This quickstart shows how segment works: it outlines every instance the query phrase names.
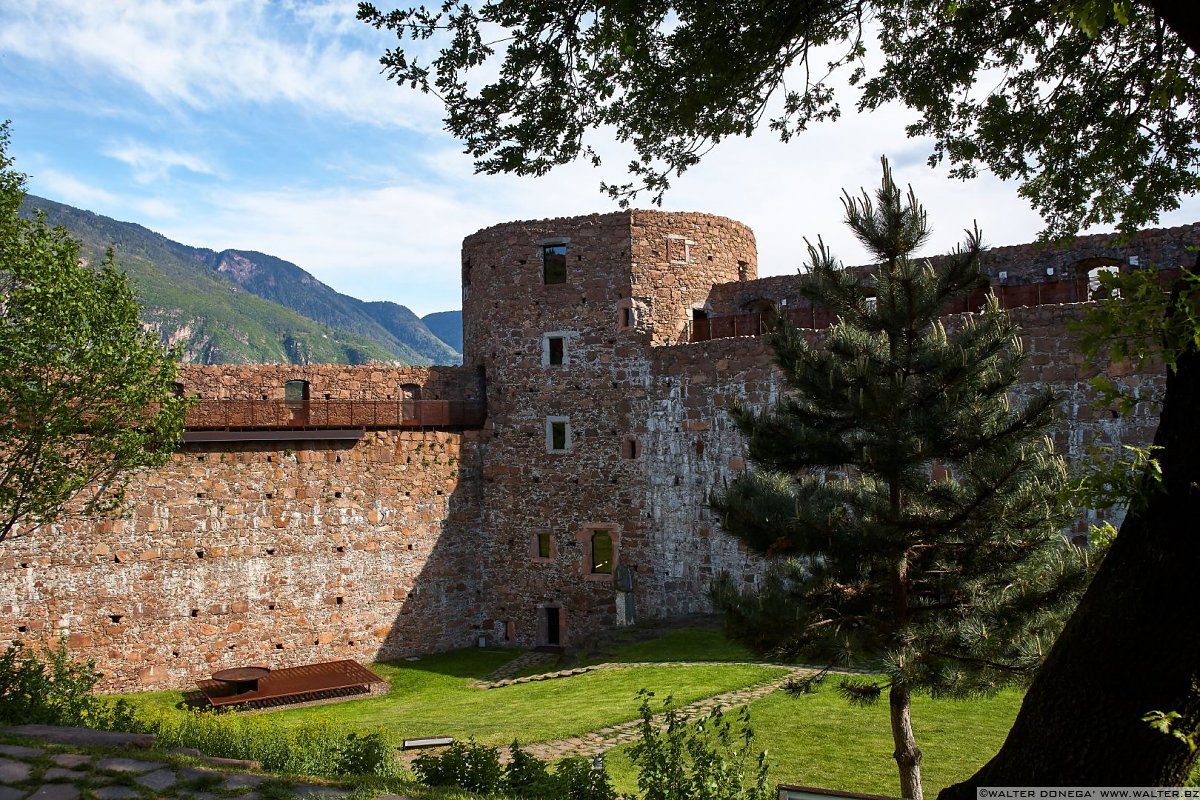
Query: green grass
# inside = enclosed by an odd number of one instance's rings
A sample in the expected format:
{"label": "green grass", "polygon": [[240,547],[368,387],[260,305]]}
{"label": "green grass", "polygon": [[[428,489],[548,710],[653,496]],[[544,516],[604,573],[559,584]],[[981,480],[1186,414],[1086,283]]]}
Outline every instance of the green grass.
{"label": "green grass", "polygon": [[[637,689],[650,688],[662,696],[673,694],[682,704],[743,687],[782,675],[781,668],[754,664],[697,666],[662,668],[647,664],[594,671],[583,675],[485,690],[469,687],[470,678],[480,678],[512,657],[512,652],[473,649],[426,657],[420,661],[373,665],[373,669],[392,684],[388,695],[322,706],[268,712],[271,719],[286,727],[319,720],[364,731],[382,729],[394,738],[445,735],[504,746],[514,739],[527,742],[566,738],[637,718]],[[177,691],[126,696],[137,707],[171,714],[182,697]]]}
{"label": "green grass", "polygon": [[[419,661],[373,665],[392,685],[386,696],[323,706],[270,712],[267,716],[288,728],[314,721],[365,730],[382,728],[395,738],[443,734],[504,747],[515,738],[525,743],[569,737],[637,718],[637,689],[650,688],[661,698],[673,694],[679,706],[780,675],[779,668],[761,664],[699,664],[680,667],[657,666],[654,662],[750,661],[750,654],[712,628],[682,628],[642,642],[635,632],[610,642],[594,660],[625,662],[628,666],[593,671],[582,675],[486,690],[469,687],[471,680],[483,678],[516,655],[512,650],[470,649],[426,657]],[[777,692],[750,705],[757,746],[768,751],[771,783],[789,783],[884,795],[899,794],[885,701],[868,708],[852,707],[835,692],[830,679],[816,694],[796,697]],[[1008,690],[996,696],[965,701],[914,698],[913,719],[918,743],[924,752],[923,777],[927,796],[970,775],[999,749],[1018,710],[1022,693]],[[619,792],[636,793],[636,777],[625,747],[610,752],[607,763]],[[139,707],[173,712],[179,693],[136,694],[130,698]],[[443,789],[434,790],[404,785],[407,795],[432,800],[459,800],[473,795]]]}
{"label": "green grass", "polygon": [[[795,697],[779,692],[751,703],[751,721],[758,749],[767,749],[771,786],[780,783],[811,786],[855,792],[898,796],[899,788],[890,731],[886,698],[871,708],[853,707],[827,682],[817,693]],[[922,777],[925,795],[930,798],[947,785],[969,777],[999,749],[1018,711],[1023,693],[1009,689],[993,697],[968,700],[937,700],[921,696],[914,697],[912,716],[918,745],[923,751]],[[636,775],[625,747],[609,752],[606,762],[618,791],[636,791]]]}
{"label": "green grass", "polygon": [[667,631],[660,637],[647,641],[641,641],[617,646],[608,660],[617,662],[728,661],[748,662],[757,660],[755,655],[747,648],[729,639],[719,630],[707,628],[681,628]]}

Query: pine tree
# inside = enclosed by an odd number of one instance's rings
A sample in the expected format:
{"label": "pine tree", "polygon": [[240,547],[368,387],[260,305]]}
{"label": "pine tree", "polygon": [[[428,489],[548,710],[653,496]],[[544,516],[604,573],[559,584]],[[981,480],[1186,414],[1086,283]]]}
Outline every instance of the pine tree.
{"label": "pine tree", "polygon": [[820,343],[782,321],[771,339],[787,390],[773,410],[763,413],[736,407],[733,416],[747,439],[753,466],[712,499],[726,529],[776,565],[756,590],[743,594],[727,580],[718,581],[713,594],[735,633],[763,650],[838,664],[871,662],[882,666],[883,679],[843,681],[839,689],[852,702],[873,703],[887,691],[902,795],[921,799],[920,761],[909,710],[913,691],[964,698],[1028,679],[1086,582],[1083,558],[1060,534],[1066,520],[1066,470],[1046,434],[1056,400],[1046,391],[1014,409],[1009,393],[1019,379],[1025,358],[1015,326],[991,296],[981,313],[953,319],[950,331],[941,317],[952,301],[988,284],[978,269],[982,241],[978,228],[968,231],[965,244],[934,264],[912,258],[931,233],[926,215],[911,191],[902,195],[885,161],[875,203],[868,194],[843,196],[847,224],[880,263],[870,272],[843,269],[821,242],[809,246],[810,270],[801,278],[804,295],[839,317]]}

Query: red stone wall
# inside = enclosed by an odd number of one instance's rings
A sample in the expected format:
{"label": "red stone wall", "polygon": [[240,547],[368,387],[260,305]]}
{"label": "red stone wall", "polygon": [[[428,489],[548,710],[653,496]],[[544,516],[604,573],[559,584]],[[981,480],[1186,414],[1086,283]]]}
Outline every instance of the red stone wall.
{"label": "red stone wall", "polygon": [[[0,552],[0,640],[40,646],[66,635],[74,653],[97,660],[108,690],[185,687],[217,669],[252,664],[280,667],[344,658],[369,661],[474,644],[480,612],[481,563],[475,558],[479,478],[478,432],[369,431],[357,442],[310,441],[185,444],[164,468],[138,476],[131,488],[129,513],[125,518],[47,528],[5,542]],[[187,368],[184,384],[205,394],[271,393],[283,379],[301,376],[334,390],[370,396],[407,382],[420,382],[433,391],[450,391],[456,371],[326,366],[290,370],[285,367]]]}

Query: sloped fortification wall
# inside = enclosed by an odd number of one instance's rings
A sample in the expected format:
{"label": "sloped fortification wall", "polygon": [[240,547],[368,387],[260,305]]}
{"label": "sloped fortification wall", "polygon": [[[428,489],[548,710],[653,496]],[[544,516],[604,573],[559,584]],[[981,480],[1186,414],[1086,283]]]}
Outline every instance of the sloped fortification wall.
{"label": "sloped fortification wall", "polygon": [[[253,664],[281,667],[346,657],[365,661],[467,645],[475,640],[482,567],[474,556],[479,480],[478,432],[391,431],[367,431],[361,440],[191,444],[181,448],[166,467],[139,476],[130,490],[131,510],[126,518],[49,527],[6,542],[0,554],[0,641],[39,645],[65,635],[74,653],[97,660],[107,689],[185,687],[216,669]],[[285,379],[310,379],[314,395],[365,397],[405,383],[419,383],[430,395],[474,379],[460,370],[323,367],[193,368],[184,372],[185,389],[208,397],[271,394]]]}

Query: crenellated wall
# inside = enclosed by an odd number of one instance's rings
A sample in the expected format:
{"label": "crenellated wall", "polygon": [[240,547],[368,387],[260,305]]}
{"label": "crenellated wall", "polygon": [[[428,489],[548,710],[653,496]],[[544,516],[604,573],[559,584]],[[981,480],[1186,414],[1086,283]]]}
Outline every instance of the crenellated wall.
{"label": "crenellated wall", "polygon": [[[763,408],[777,400],[780,385],[765,336],[740,336],[687,343],[700,319],[755,310],[804,307],[791,276],[758,279],[753,232],[738,222],[703,214],[628,212],[497,225],[467,237],[463,246],[465,365],[452,368],[319,365],[192,367],[183,371],[184,394],[284,408],[287,381],[305,380],[313,403],[487,400],[483,428],[370,426],[347,438],[205,442],[184,444],[166,467],[136,477],[126,518],[53,526],[0,544],[0,640],[42,645],[63,634],[77,653],[96,659],[110,689],[185,687],[216,669],[249,664],[284,666],[341,658],[367,661],[476,644],[572,646],[600,628],[708,610],[707,585],[722,570],[753,584],[764,564],[724,533],[706,504],[711,492],[746,466],[744,445],[726,410],[734,400]],[[1174,267],[1190,259],[1183,246],[1200,241],[1200,225],[1142,233],[1126,244],[1088,236],[1063,250],[1031,245],[990,250],[986,269],[997,292],[1009,292],[1030,358],[1015,403],[1048,386],[1062,398],[1054,442],[1071,460],[1081,459],[1092,445],[1146,444],[1152,437],[1162,370],[1134,375],[1126,364],[1104,365],[1105,373],[1144,399],[1128,416],[1094,406],[1090,379],[1099,368],[1084,361],[1069,322],[1083,314],[1083,304],[1036,303],[1066,298],[1096,265]],[[543,266],[547,251],[565,267],[549,284]],[[1082,510],[1071,532],[1082,534],[1095,516]]]}

